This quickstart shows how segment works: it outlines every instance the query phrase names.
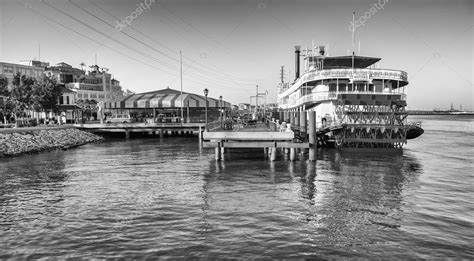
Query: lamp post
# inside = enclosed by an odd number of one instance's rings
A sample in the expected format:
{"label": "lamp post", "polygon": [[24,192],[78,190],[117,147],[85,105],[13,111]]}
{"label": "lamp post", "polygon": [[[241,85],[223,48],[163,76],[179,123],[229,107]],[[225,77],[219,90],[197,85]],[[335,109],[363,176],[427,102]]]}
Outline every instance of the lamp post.
{"label": "lamp post", "polygon": [[206,87],[204,90],[205,100],[206,104],[205,105],[205,131],[209,130],[207,129],[208,119],[208,102],[207,98],[209,91]]}
{"label": "lamp post", "polygon": [[222,129],[223,114],[222,105],[222,98],[223,100],[222,94],[220,97],[219,95],[220,107],[220,123]]}

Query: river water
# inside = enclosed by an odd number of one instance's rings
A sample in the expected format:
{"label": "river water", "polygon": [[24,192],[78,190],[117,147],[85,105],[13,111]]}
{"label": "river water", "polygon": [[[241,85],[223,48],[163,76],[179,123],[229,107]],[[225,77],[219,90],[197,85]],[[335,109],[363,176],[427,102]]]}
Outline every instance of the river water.
{"label": "river water", "polygon": [[417,116],[409,119],[422,121],[425,134],[406,145],[403,155],[380,154],[340,153],[330,150],[320,152],[316,164],[305,160],[293,162],[281,159],[275,162],[268,161],[261,152],[232,154],[224,162],[215,162],[212,150],[200,149],[196,138],[185,137],[154,139],[111,140],[100,144],[91,144],[66,151],[57,151],[0,160],[0,258],[65,258],[69,257],[92,258],[148,258],[159,257],[180,258],[189,257],[212,258],[343,258],[348,257],[371,258],[473,258],[473,202],[474,116]]}

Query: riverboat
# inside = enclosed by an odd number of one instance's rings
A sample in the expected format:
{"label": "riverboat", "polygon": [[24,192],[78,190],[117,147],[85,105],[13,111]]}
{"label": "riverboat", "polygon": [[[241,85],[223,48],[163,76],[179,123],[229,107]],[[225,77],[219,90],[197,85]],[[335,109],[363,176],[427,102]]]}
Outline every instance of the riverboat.
{"label": "riverboat", "polygon": [[[319,46],[309,49],[301,50],[300,46],[295,46],[295,79],[293,83],[284,82],[283,69],[280,83],[278,87],[278,101],[279,109],[287,113],[307,111],[316,111],[317,130],[320,135],[321,144],[328,146],[332,145],[339,149],[373,149],[378,148],[401,149],[408,139],[412,139],[424,134],[420,123],[408,123],[406,110],[408,79],[406,71],[386,69],[379,68],[381,58],[361,56],[355,54],[344,56],[331,56],[327,55],[325,46]],[[304,71],[300,76],[300,62],[302,56],[304,63]]]}

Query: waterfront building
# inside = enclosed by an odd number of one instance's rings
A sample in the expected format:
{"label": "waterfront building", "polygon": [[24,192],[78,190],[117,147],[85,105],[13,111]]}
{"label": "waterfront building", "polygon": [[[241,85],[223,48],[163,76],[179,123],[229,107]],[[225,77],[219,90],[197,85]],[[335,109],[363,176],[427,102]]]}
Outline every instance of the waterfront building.
{"label": "waterfront building", "polygon": [[81,70],[82,69],[75,68],[68,64],[63,62],[62,62],[52,66],[48,66],[45,71],[46,74],[52,77],[56,78],[56,79],[59,83],[66,84],[80,81],[81,77],[85,75],[85,71]]}
{"label": "waterfront building", "polygon": [[102,68],[97,65],[90,66],[91,70],[87,73],[83,70],[77,68],[73,68],[71,65],[64,63],[59,63],[54,66],[48,67],[46,73],[57,78],[60,83],[65,84],[66,87],[76,92],[77,96],[77,100],[94,100],[99,102],[102,101],[112,101],[121,99],[123,96],[122,88],[119,81],[113,78],[106,68]]}
{"label": "waterfront building", "polygon": [[75,120],[77,115],[78,109],[78,108],[76,104],[77,95],[75,91],[65,87],[66,86],[61,86],[62,90],[61,91],[62,95],[58,97],[58,109],[59,113],[62,117],[63,122],[61,123],[74,123]]}
{"label": "waterfront building", "polygon": [[23,75],[29,76],[38,77],[42,76],[46,68],[41,66],[49,64],[47,63],[46,63],[38,61],[30,61],[30,65],[26,64],[18,64],[12,63],[0,62],[0,74],[2,74],[8,78],[8,83],[9,88],[11,88],[13,79],[15,74],[19,73]]}
{"label": "waterfront building", "polygon": [[241,103],[237,106],[239,106],[239,110],[249,110],[250,108],[250,104],[248,103]]}
{"label": "waterfront building", "polygon": [[[85,70],[76,68],[66,63],[62,62],[51,66],[46,62],[30,60],[25,61],[20,64],[0,62],[0,73],[6,76],[9,84],[9,88],[11,88],[14,76],[18,73],[28,76],[39,77],[43,75],[47,75],[56,79],[59,84],[62,85],[62,95],[58,98],[59,112],[67,122],[72,122],[76,116],[76,102],[80,100],[98,102],[119,100],[125,96],[119,81],[113,78],[106,68],[102,68],[97,65],[91,66],[91,71],[87,72]],[[56,116],[51,112],[36,112],[32,111],[27,113],[35,118],[52,118]],[[1,107],[5,105],[5,99],[0,97]]]}
{"label": "waterfront building", "polygon": [[[184,122],[205,122],[206,97],[196,94],[184,92],[168,88],[159,90],[150,92],[135,94],[125,97],[118,101],[104,103],[104,112],[108,112],[114,117],[118,115],[135,118],[152,118],[159,122],[180,122],[181,114],[183,110],[183,118]],[[231,112],[232,106],[230,103],[209,97],[207,97],[207,102],[208,118],[209,122],[216,120],[221,116],[221,112]]]}

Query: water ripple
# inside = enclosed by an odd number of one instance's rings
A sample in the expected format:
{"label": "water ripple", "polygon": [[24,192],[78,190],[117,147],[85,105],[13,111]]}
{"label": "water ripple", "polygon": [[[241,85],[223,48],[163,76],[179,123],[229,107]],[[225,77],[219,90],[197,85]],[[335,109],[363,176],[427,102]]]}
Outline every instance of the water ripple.
{"label": "water ripple", "polygon": [[[450,141],[439,140],[441,124],[424,119],[434,130],[426,129],[422,139],[410,143],[403,156],[385,155],[341,154],[334,151],[320,152],[316,164],[305,161],[290,162],[286,161],[269,162],[260,152],[225,155],[231,160],[215,163],[212,151],[198,148],[195,139],[183,138],[119,140],[89,145],[66,151],[56,151],[3,160],[0,164],[0,258],[34,259],[39,258],[200,258],[204,259],[225,258],[233,259],[274,258],[393,258],[397,259],[420,258],[474,258],[470,247],[474,238],[472,227],[472,160],[466,152],[473,147],[472,140],[466,143],[465,135],[450,131]],[[456,144],[457,148],[440,146],[440,144]]]}

